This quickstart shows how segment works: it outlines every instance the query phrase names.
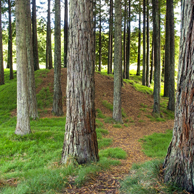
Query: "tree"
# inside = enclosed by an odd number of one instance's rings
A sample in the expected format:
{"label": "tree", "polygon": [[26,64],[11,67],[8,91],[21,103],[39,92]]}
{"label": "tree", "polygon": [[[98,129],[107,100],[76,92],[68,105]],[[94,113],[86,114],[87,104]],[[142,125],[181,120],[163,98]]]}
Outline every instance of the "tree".
{"label": "tree", "polygon": [[13,69],[12,54],[12,30],[11,15],[11,2],[12,1],[8,0],[8,4],[9,20],[9,31],[8,46],[8,63],[7,65],[10,69],[10,80],[13,79]]}
{"label": "tree", "polygon": [[[183,0],[182,3],[182,23],[181,34],[180,47],[179,64],[178,71],[177,90],[176,101],[175,120],[173,132],[173,137],[171,142],[165,159],[164,166],[164,179],[166,183],[170,181],[176,184],[185,189],[189,192],[194,193],[193,171],[194,161],[193,155],[194,151],[193,143],[194,144],[193,132],[194,128],[194,119],[193,112],[194,108],[193,99],[193,90],[194,80],[193,73],[194,69],[193,62],[194,52],[193,54],[194,45],[192,44],[193,40],[194,19],[193,14],[193,1]],[[172,7],[173,2],[171,2],[171,11]]]}
{"label": "tree", "polygon": [[127,43],[126,52],[126,79],[129,79],[129,75],[130,59],[130,43],[131,27],[131,0],[129,0],[129,6],[128,10],[129,8],[128,15],[127,30],[127,41],[126,45]]}
{"label": "tree", "polygon": [[123,64],[124,68],[123,75],[123,79],[126,79],[126,55],[127,57],[126,48],[126,27],[127,13],[127,5],[125,4],[127,4],[126,0],[124,0],[124,28],[123,32],[124,30],[123,43],[123,58],[124,66]]}
{"label": "tree", "polygon": [[61,25],[60,27],[61,21],[60,4],[60,0],[55,0],[55,45],[54,64],[54,92],[53,103],[53,107],[52,111],[55,115],[59,116],[63,115],[62,99],[61,82]]}
{"label": "tree", "polygon": [[2,37],[2,28],[1,13],[1,0],[0,3],[0,85],[3,85],[4,83],[4,73],[3,58],[3,52]]}
{"label": "tree", "polygon": [[19,135],[23,135],[31,133],[30,127],[30,123],[28,105],[28,97],[27,66],[27,59],[26,38],[26,20],[25,22],[26,14],[26,9],[25,11],[26,5],[26,0],[17,0],[15,1],[16,11],[16,42],[17,54],[16,52],[17,58],[17,123],[16,127],[15,134]]}
{"label": "tree", "polygon": [[113,119],[114,119],[118,122],[122,122],[121,103],[121,89],[122,71],[122,31],[121,27],[122,23],[121,1],[119,0],[115,0],[115,45],[114,49],[115,53],[114,62],[114,88],[113,107]]}
{"label": "tree", "polygon": [[[80,164],[99,160],[98,151],[97,137],[95,129],[95,92],[94,73],[95,69],[94,62],[94,45],[93,20],[93,10],[92,1],[76,0],[70,2],[70,14],[69,29],[70,33],[69,42],[69,48],[67,58],[68,63],[67,76],[67,108],[64,144],[62,156],[62,163],[66,163],[73,158]],[[79,32],[77,29],[79,26]]]}
{"label": "tree", "polygon": [[154,40],[153,38],[154,44],[154,66],[155,64],[154,73],[154,102],[153,113],[160,114],[160,76],[161,78],[160,71],[160,35],[160,17],[159,4],[159,0],[152,0],[153,8],[153,34]]}
{"label": "tree", "polygon": [[154,45],[153,38],[154,40],[153,34],[152,32],[152,45],[151,58],[151,62],[150,75],[150,83],[152,83],[153,75],[154,61]]}
{"label": "tree", "polygon": [[36,13],[36,0],[32,0],[32,35],[33,47],[34,63],[34,69],[35,71],[39,69],[39,64],[38,49],[37,34],[37,28]]}
{"label": "tree", "polygon": [[110,16],[109,21],[109,42],[108,57],[108,74],[112,74],[112,62],[113,46],[113,0],[110,0],[110,9],[109,18]]}
{"label": "tree", "polygon": [[140,68],[141,58],[140,60],[141,56],[141,0],[139,2],[139,32],[138,47],[138,57],[137,70],[137,74],[135,74],[139,76],[140,74]]}
{"label": "tree", "polygon": [[145,19],[146,15],[145,4],[145,0],[143,0],[143,68],[142,81],[142,85],[146,85],[146,29],[145,31],[146,25],[146,17]]}
{"label": "tree", "polygon": [[102,24],[102,18],[101,11],[102,13],[101,6],[101,0],[99,0],[100,11],[99,12],[99,64],[98,71],[101,71],[101,65],[102,57],[101,48],[102,50],[101,38]]}
{"label": "tree", "polygon": [[64,14],[65,12],[64,17],[64,67],[67,67],[67,55],[68,41],[68,2],[69,1],[65,0],[65,7]]}
{"label": "tree", "polygon": [[34,119],[38,118],[37,102],[36,95],[35,81],[34,74],[34,61],[33,54],[32,39],[31,22],[31,15],[30,4],[30,0],[26,0],[26,8],[25,6],[26,13],[26,40],[27,58],[28,69],[27,67],[28,77],[27,76],[28,85],[28,93],[29,111],[29,116]]}
{"label": "tree", "polygon": [[46,68],[48,69],[52,69],[52,51],[51,36],[51,27],[50,22],[51,24],[50,17],[50,0],[48,0],[48,9],[47,24],[47,34],[46,49]]}

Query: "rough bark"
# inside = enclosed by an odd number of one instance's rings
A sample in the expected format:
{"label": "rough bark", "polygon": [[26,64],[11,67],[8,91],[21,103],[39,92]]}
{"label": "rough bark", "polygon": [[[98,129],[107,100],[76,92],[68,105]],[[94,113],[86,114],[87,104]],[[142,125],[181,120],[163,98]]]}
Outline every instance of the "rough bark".
{"label": "rough bark", "polygon": [[114,119],[118,122],[122,122],[121,103],[121,89],[122,71],[122,27],[121,29],[122,21],[121,2],[120,0],[115,0],[115,45],[114,49],[115,53],[114,62],[114,87],[113,106],[113,119]]}
{"label": "rough bark", "polygon": [[175,122],[173,132],[173,136],[172,140],[168,149],[167,155],[164,164],[164,178],[165,182],[171,182],[176,184],[185,189],[189,192],[194,193],[194,179],[193,175],[194,169],[194,160],[193,156],[194,150],[194,102],[194,78],[193,74],[194,68],[193,64],[194,54],[193,52],[194,48],[193,39],[194,41],[194,6],[193,1],[189,0],[182,0],[182,26],[181,30],[180,51],[179,61],[177,89],[176,99]]}
{"label": "rough bark", "polygon": [[27,59],[26,38],[26,32],[25,17],[26,19],[25,4],[26,0],[17,0],[15,1],[16,11],[16,46],[17,66],[17,123],[16,127],[15,134],[19,135],[23,135],[31,133],[30,127],[30,123],[28,107],[28,100],[27,69]]}
{"label": "rough bark", "polygon": [[34,64],[34,69],[35,71],[39,69],[39,64],[38,49],[37,34],[37,28],[36,13],[36,0],[32,0],[32,34],[33,48]]}
{"label": "rough bark", "polygon": [[65,7],[64,14],[65,12],[64,17],[64,67],[67,67],[67,56],[68,42],[68,2],[69,1],[65,0]]}
{"label": "rough bark", "polygon": [[166,30],[165,41],[165,57],[164,74],[164,95],[165,97],[169,97],[169,85],[170,69],[170,21],[169,8],[169,4],[170,0],[167,0],[166,3],[166,27],[165,32]]}
{"label": "rough bark", "polygon": [[149,0],[147,0],[147,56],[146,60],[147,58],[146,65],[146,86],[150,87],[150,80],[149,71],[150,67],[149,69],[150,63],[150,42],[149,27]]}
{"label": "rough bark", "polygon": [[61,22],[60,3],[60,0],[55,0],[55,44],[54,63],[54,92],[53,103],[53,107],[52,111],[56,116],[60,116],[63,115],[62,99],[61,80],[61,24],[60,26]]}
{"label": "rough bark", "polygon": [[110,0],[110,11],[109,15],[110,13],[109,18],[110,16],[109,21],[109,43],[108,58],[108,74],[112,74],[112,63],[113,47],[113,0]]}
{"label": "rough bark", "polygon": [[102,18],[101,11],[101,0],[99,2],[100,7],[99,16],[99,23],[100,21],[99,26],[99,64],[98,71],[101,71],[101,62],[102,58],[101,49],[102,44],[101,43],[101,35],[102,27],[101,24],[102,20],[101,16]]}
{"label": "rough bark", "polygon": [[28,82],[28,93],[29,111],[29,116],[34,119],[38,118],[37,102],[36,95],[35,81],[34,74],[34,64],[33,53],[31,29],[31,15],[30,4],[30,0],[26,0],[25,2],[26,2],[26,39],[27,57],[27,62],[28,66],[27,70],[28,72],[27,76]]}
{"label": "rough bark", "polygon": [[143,68],[142,81],[142,85],[146,85],[146,29],[145,31],[146,25],[146,18],[145,20],[146,15],[145,4],[145,0],[143,0]]}
{"label": "rough bark", "polygon": [[68,163],[69,160],[74,159],[80,164],[86,163],[99,160],[98,152],[98,148],[97,137],[95,129],[95,92],[94,73],[95,69],[94,62],[94,45],[93,20],[93,12],[92,1],[78,0],[70,1],[70,14],[69,33],[68,58],[67,81],[67,88],[66,92],[67,100],[66,128],[62,158],[62,163]]}
{"label": "rough bark", "polygon": [[48,0],[48,8],[47,23],[47,34],[46,49],[46,68],[48,69],[52,69],[52,51],[51,36],[51,26],[50,22],[51,24],[50,15],[50,0]]}
{"label": "rough bark", "polygon": [[154,44],[153,40],[154,38],[152,34],[152,45],[151,58],[151,62],[150,75],[150,83],[152,83],[153,75],[154,61]]}
{"label": "rough bark", "polygon": [[126,45],[127,43],[126,54],[126,79],[129,79],[129,75],[130,63],[130,42],[131,26],[131,0],[129,0],[129,10],[128,15],[127,30],[127,41]]}
{"label": "rough bark", "polygon": [[2,36],[2,28],[1,13],[1,0],[0,1],[0,85],[3,85],[4,83],[4,73],[3,58],[3,51]]}
{"label": "rough bark", "polygon": [[96,0],[94,0],[93,3],[93,10],[94,24],[94,68],[96,64]]}
{"label": "rough bark", "polygon": [[123,65],[124,69],[123,74],[123,79],[126,79],[126,53],[127,55],[126,50],[126,20],[127,14],[126,13],[127,11],[126,0],[125,1],[125,6],[123,7],[125,7],[124,11],[125,9],[124,14],[124,30],[123,34],[124,32],[123,41]]}
{"label": "rough bark", "polygon": [[170,17],[170,49],[170,69],[169,86],[169,98],[168,109],[174,111],[175,109],[175,82],[174,78],[175,70],[175,49],[174,32],[174,15],[173,0],[170,0],[169,9],[170,9],[169,13]]}
{"label": "rough bark", "polygon": [[141,1],[139,1],[139,31],[138,46],[138,55],[137,70],[137,74],[135,74],[139,76],[140,74],[140,70],[141,56]]}
{"label": "rough bark", "polygon": [[11,4],[10,0],[8,0],[8,4],[9,18],[9,32],[8,47],[8,65],[7,65],[10,69],[10,80],[14,78],[13,75],[13,69],[12,54],[12,29],[11,14]]}
{"label": "rough bark", "polygon": [[160,20],[159,1],[157,0],[152,0],[153,8],[153,24],[154,48],[154,62],[155,66],[154,71],[154,102],[153,113],[160,114],[160,85],[161,75],[160,70],[161,72],[160,61]]}

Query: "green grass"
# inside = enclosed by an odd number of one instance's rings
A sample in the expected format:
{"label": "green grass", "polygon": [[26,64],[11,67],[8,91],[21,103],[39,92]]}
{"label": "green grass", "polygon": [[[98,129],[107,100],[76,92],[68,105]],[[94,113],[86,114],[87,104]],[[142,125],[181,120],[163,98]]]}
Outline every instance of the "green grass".
{"label": "green grass", "polygon": [[114,128],[122,128],[122,125],[118,124],[113,125]]}
{"label": "green grass", "polygon": [[107,130],[100,128],[96,128],[97,137],[98,139],[102,139],[103,134],[104,135],[107,135],[109,132]]}
{"label": "green grass", "polygon": [[127,158],[127,154],[123,149],[116,147],[118,148],[110,148],[103,150],[101,150],[99,154],[101,158],[102,157],[112,158],[121,159],[125,159]]}
{"label": "green grass", "polygon": [[102,112],[100,109],[96,109],[97,114],[97,118],[106,118],[106,117]]}
{"label": "green grass", "polygon": [[44,81],[42,79],[47,77],[47,74],[51,71],[47,69],[43,69],[35,71],[35,85],[37,89],[42,83]]}
{"label": "green grass", "polygon": [[111,117],[106,117],[104,120],[105,123],[112,123],[112,124],[117,122]]}
{"label": "green grass", "polygon": [[103,128],[105,126],[103,124],[100,120],[96,119],[96,124],[97,128]]}
{"label": "green grass", "polygon": [[112,143],[112,139],[108,138],[104,138],[98,141],[98,148],[101,149],[102,149],[111,145]]}

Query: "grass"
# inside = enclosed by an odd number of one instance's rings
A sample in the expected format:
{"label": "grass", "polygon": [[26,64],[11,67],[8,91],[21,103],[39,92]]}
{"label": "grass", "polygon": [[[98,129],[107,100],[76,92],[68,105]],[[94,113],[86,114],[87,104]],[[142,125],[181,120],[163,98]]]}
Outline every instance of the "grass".
{"label": "grass", "polygon": [[110,146],[112,143],[112,139],[108,138],[104,138],[98,141],[98,148],[100,149]]}
{"label": "grass", "polygon": [[125,159],[127,158],[127,154],[123,149],[116,147],[118,148],[110,148],[103,150],[101,150],[99,154],[101,158],[102,157],[112,158],[121,159]]}
{"label": "grass", "polygon": [[105,126],[103,124],[100,120],[96,119],[96,124],[97,128],[103,128]]}
{"label": "grass", "polygon": [[116,122],[112,117],[106,117],[104,120],[105,123],[112,123],[112,124]]}
{"label": "grass", "polygon": [[115,128],[121,128],[123,127],[119,124],[116,124],[112,126]]}
{"label": "grass", "polygon": [[106,117],[102,112],[100,109],[96,109],[97,114],[97,118],[106,118]]}

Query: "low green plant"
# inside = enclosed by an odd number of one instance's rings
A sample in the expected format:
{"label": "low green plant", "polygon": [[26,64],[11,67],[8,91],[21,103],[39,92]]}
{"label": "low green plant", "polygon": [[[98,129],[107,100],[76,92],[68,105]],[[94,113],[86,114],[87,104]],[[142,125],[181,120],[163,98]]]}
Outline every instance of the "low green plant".
{"label": "low green plant", "polygon": [[125,123],[124,125],[125,127],[129,127],[129,125]]}
{"label": "low green plant", "polygon": [[100,128],[96,128],[96,132],[98,132],[102,134],[103,135],[105,135],[109,134],[108,130],[107,130]]}
{"label": "low green plant", "polygon": [[100,120],[96,119],[96,124],[97,128],[103,128],[105,126],[103,124]]}
{"label": "low green plant", "polygon": [[108,138],[104,138],[98,141],[98,148],[100,149],[110,146],[112,143],[112,139]]}
{"label": "low green plant", "polygon": [[146,121],[143,120],[139,120],[138,122],[142,123]]}
{"label": "low green plant", "polygon": [[106,117],[104,120],[105,123],[112,123],[112,124],[116,122],[112,117]]}
{"label": "low green plant", "polygon": [[106,117],[102,112],[100,109],[96,109],[97,114],[97,118],[106,118]]}
{"label": "low green plant", "polygon": [[123,149],[116,147],[118,148],[111,148],[105,149],[100,151],[99,155],[101,156],[99,157],[105,157],[109,158],[107,157],[121,159],[125,159],[127,158],[127,154]]}
{"label": "low green plant", "polygon": [[114,124],[113,127],[116,128],[121,128],[123,127],[119,124]]}
{"label": "low green plant", "polygon": [[147,108],[149,106],[144,104],[144,103],[141,103],[140,106],[144,107],[142,108]]}
{"label": "low green plant", "polygon": [[102,102],[103,106],[112,111],[113,111],[113,105],[107,101],[105,100],[103,101]]}

